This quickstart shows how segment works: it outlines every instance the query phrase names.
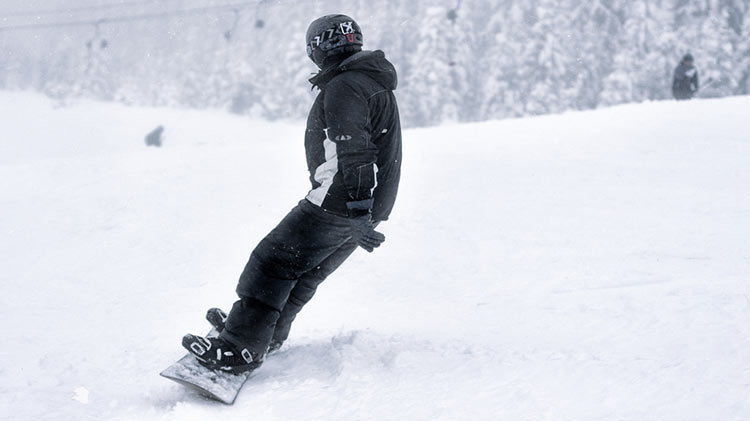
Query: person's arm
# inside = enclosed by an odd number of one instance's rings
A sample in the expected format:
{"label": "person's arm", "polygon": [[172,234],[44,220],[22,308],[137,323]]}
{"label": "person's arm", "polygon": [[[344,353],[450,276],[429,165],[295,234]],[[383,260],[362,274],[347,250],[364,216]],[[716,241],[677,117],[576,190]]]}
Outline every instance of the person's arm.
{"label": "person's arm", "polygon": [[368,128],[369,124],[369,108],[367,100],[360,91],[351,86],[345,79],[332,80],[325,89],[324,107],[326,121],[328,125],[328,138],[335,143],[339,169],[342,173],[344,182],[349,196],[349,211],[354,215],[368,213],[372,210],[372,192],[377,182],[377,169],[376,162],[378,149],[372,141]]}
{"label": "person's arm", "polygon": [[373,205],[372,193],[377,183],[377,167],[376,163],[378,148],[372,141],[369,129],[369,106],[367,100],[359,90],[347,83],[345,79],[330,81],[326,88],[324,103],[328,139],[335,143],[339,170],[343,173],[343,178],[348,194],[347,209],[352,231],[352,238],[364,249],[371,252],[385,241],[385,237],[382,233],[375,231],[371,213]]}
{"label": "person's arm", "polygon": [[694,92],[698,91],[699,87],[698,73],[696,68],[692,79],[693,91]]}

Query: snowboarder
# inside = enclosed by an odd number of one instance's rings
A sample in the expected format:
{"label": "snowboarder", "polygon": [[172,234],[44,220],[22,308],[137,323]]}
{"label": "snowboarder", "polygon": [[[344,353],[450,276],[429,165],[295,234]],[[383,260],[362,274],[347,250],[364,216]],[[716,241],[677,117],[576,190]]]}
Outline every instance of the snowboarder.
{"label": "snowboarder", "polygon": [[183,346],[206,367],[238,373],[258,368],[267,353],[276,350],[288,337],[293,320],[302,308],[313,296],[319,284],[345,261],[358,246],[372,253],[386,238],[374,228],[388,218],[395,201],[400,177],[401,153],[401,131],[397,104],[393,92],[397,84],[396,71],[382,51],[362,51],[363,39],[360,27],[352,18],[344,15],[328,15],[311,22],[306,35],[307,56],[321,69],[309,82],[320,90],[309,113],[305,137],[306,156],[312,189],[254,249],[240,277],[236,291],[239,297],[223,323],[218,338],[189,335],[183,337]]}
{"label": "snowboarder", "polygon": [[675,70],[673,79],[672,88],[673,95],[676,100],[684,100],[691,99],[693,95],[699,88],[697,70],[693,64],[693,56],[688,52],[683,58]]}

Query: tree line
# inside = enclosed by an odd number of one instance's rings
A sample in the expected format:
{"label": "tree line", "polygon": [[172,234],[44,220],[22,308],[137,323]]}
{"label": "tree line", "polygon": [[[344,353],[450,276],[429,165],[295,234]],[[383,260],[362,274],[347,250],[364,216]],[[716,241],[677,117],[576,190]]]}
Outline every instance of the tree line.
{"label": "tree line", "polygon": [[[0,88],[39,90],[62,102],[83,97],[142,105],[162,105],[226,109],[258,118],[275,119],[303,119],[314,95],[306,81],[316,69],[304,53],[304,34],[308,23],[320,14],[346,12],[361,24],[367,49],[383,49],[400,72],[398,95],[404,125],[414,127],[453,121],[476,121],[586,109],[622,103],[671,98],[670,86],[672,71],[685,52],[693,53],[703,86],[698,96],[713,97],[750,94],[750,0],[436,0],[415,2],[406,0],[290,1],[261,1],[251,8],[219,10],[205,15],[148,20],[75,27],[48,28],[32,31],[0,31]],[[147,12],[147,5],[128,13]]]}

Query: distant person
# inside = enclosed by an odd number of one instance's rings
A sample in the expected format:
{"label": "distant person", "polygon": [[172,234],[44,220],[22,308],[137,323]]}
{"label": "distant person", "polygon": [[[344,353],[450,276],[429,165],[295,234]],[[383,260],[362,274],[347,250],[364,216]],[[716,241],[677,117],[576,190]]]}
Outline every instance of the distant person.
{"label": "distant person", "polygon": [[163,126],[159,126],[156,128],[148,134],[147,134],[145,138],[145,142],[147,146],[152,146],[161,147],[162,143],[162,134],[164,129]]}
{"label": "distant person", "polygon": [[689,53],[684,56],[674,72],[672,88],[673,95],[676,100],[686,100],[691,99],[695,92],[699,89],[699,85],[697,71],[693,64],[693,56]]}

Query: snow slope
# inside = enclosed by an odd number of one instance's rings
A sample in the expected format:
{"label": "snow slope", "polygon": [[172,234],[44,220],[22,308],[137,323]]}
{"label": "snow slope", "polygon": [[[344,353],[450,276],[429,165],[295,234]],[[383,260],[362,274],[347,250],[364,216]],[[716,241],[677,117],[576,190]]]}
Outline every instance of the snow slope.
{"label": "snow slope", "polygon": [[[252,248],[308,190],[301,124],[252,121],[219,112],[137,108],[85,102],[58,109],[42,96],[0,92],[0,166],[0,313],[5,341],[0,349],[0,420],[202,420],[206,419],[447,420],[750,420],[750,172],[749,97],[683,102],[644,103],[588,112],[405,131],[403,184],[392,220],[381,226],[388,239],[372,256],[360,250],[326,282],[298,320],[285,347],[256,372],[232,407],[210,402],[158,376],[160,370],[184,354],[179,343],[182,333],[206,331],[205,309],[232,305],[235,282]],[[164,148],[146,148],[142,137],[160,123],[166,127]]]}

